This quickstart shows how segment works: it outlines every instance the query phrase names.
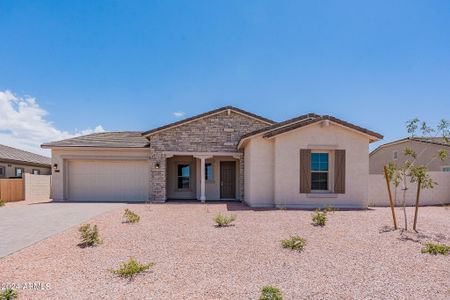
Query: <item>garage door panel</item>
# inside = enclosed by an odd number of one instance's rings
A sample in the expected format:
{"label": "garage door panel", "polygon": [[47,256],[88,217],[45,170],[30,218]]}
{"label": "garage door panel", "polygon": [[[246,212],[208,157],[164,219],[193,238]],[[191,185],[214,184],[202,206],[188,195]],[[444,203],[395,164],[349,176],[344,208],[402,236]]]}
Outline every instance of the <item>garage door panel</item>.
{"label": "garage door panel", "polygon": [[126,161],[90,160],[71,160],[68,165],[68,189],[69,199],[75,201],[146,201],[148,198],[149,174],[147,161]]}

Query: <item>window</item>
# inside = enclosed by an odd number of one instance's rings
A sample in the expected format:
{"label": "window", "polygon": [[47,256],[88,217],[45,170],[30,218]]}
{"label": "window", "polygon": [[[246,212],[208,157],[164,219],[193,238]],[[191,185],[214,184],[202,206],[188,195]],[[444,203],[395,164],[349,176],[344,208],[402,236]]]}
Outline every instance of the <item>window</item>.
{"label": "window", "polygon": [[210,181],[213,180],[213,168],[212,163],[206,163],[205,166],[205,179],[206,181]]}
{"label": "window", "polygon": [[190,187],[190,165],[188,164],[179,164],[177,167],[177,185],[178,189],[189,189]]}
{"label": "window", "polygon": [[328,186],[329,161],[329,153],[311,153],[311,190],[322,191],[326,191],[329,189]]}
{"label": "window", "polygon": [[443,167],[442,170],[444,172],[450,172],[450,167]]}
{"label": "window", "polygon": [[32,174],[39,175],[40,175],[40,170],[38,169],[33,169],[32,172]]}
{"label": "window", "polygon": [[6,168],[4,166],[0,166],[0,177],[5,177],[6,173]]}
{"label": "window", "polygon": [[24,172],[24,169],[22,168],[15,168],[15,177],[22,177]]}
{"label": "window", "polygon": [[394,151],[393,154],[393,158],[394,160],[398,159],[398,151]]}

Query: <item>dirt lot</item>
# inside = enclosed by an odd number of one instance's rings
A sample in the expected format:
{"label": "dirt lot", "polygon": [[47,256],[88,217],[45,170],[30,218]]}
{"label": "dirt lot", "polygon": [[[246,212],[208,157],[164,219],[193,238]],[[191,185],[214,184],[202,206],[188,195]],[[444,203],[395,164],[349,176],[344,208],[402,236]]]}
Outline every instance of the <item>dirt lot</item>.
{"label": "dirt lot", "polygon": [[[168,203],[156,205],[127,205],[141,216],[141,222],[134,225],[121,223],[123,209],[117,209],[97,217],[89,222],[98,225],[103,241],[99,247],[82,249],[78,247],[79,235],[75,227],[7,257],[0,259],[0,284],[40,282],[45,285],[43,290],[19,290],[21,299],[258,299],[260,287],[270,284],[280,287],[285,299],[450,299],[450,256],[435,256],[421,253],[422,243],[432,240],[450,244],[450,207],[425,207],[420,210],[419,225],[420,234],[409,233],[401,235],[399,231],[390,231],[390,211],[384,207],[365,211],[340,211],[330,214],[328,224],[323,228],[311,226],[311,211],[287,210],[251,210],[240,204],[191,204]],[[131,281],[114,276],[107,269],[114,268],[131,256],[142,262],[154,262],[155,266],[151,271],[139,275]],[[280,240],[298,233],[308,241],[303,253],[282,249]],[[234,227],[215,228],[212,219],[219,211],[238,215]],[[409,211],[411,221],[413,209]]]}

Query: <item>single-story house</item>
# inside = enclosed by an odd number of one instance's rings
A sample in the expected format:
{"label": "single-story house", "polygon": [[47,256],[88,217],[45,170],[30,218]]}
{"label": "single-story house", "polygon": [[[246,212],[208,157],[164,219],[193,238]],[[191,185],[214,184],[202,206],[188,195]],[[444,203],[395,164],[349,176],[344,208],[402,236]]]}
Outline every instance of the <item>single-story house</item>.
{"label": "single-story house", "polygon": [[370,163],[370,174],[382,174],[384,171],[384,166],[392,162],[402,165],[407,160],[411,160],[411,158],[404,155],[405,148],[409,148],[415,151],[417,155],[416,163],[422,165],[426,165],[429,171],[444,172],[450,172],[450,160],[448,157],[444,160],[439,159],[437,155],[440,150],[446,150],[450,155],[450,143],[443,138],[415,137],[409,137],[381,145],[371,152],[369,157]]}
{"label": "single-story house", "polygon": [[51,159],[47,157],[26,151],[0,144],[0,178],[18,178],[22,177],[24,173],[47,175],[51,175]]}
{"label": "single-story house", "polygon": [[52,150],[52,164],[54,171],[52,181],[52,195],[56,201],[144,201],[163,202],[170,199],[209,200],[240,200],[252,207],[296,207],[311,208],[329,204],[339,207],[366,208],[368,203],[369,143],[383,139],[382,135],[330,116],[307,114],[282,122],[277,122],[231,106],[227,106],[144,132],[114,132],[98,133],[41,145]]}

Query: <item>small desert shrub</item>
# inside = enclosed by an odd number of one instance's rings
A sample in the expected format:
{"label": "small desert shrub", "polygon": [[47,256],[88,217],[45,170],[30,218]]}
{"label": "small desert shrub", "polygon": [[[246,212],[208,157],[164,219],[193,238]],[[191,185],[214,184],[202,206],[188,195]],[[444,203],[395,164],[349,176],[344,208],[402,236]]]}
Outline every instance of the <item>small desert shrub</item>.
{"label": "small desert shrub", "polygon": [[325,213],[338,211],[339,209],[331,205],[326,205],[323,210],[324,210]]}
{"label": "small desert shrub", "polygon": [[420,251],[423,253],[427,253],[435,255],[440,254],[444,255],[448,255],[450,252],[450,246],[443,244],[426,243],[424,248]]}
{"label": "small desert shrub", "polygon": [[0,199],[0,207],[2,207],[6,205],[6,201]]}
{"label": "small desert shrub", "polygon": [[321,212],[320,209],[316,209],[312,216],[313,225],[316,226],[325,226],[325,225],[327,221],[327,213],[325,212]]}
{"label": "small desert shrub", "polygon": [[293,236],[292,235],[290,239],[288,239],[282,240],[282,244],[283,248],[288,248],[292,250],[302,251],[304,248],[306,244],[306,240],[303,238],[297,235]]}
{"label": "small desert shrub", "polygon": [[282,300],[282,294],[280,290],[278,288],[268,285],[269,286],[264,286],[261,290],[261,295],[259,299],[260,300]]}
{"label": "small desert shrub", "polygon": [[140,221],[140,216],[135,213],[132,211],[128,209],[125,209],[123,217],[126,219],[125,223],[136,223]]}
{"label": "small desert shrub", "polygon": [[101,243],[98,230],[97,225],[93,225],[92,229],[90,224],[84,224],[86,225],[82,225],[79,229],[80,234],[81,232],[81,242],[79,245],[80,247],[95,246]]}
{"label": "small desert shrub", "polygon": [[126,262],[122,263],[120,268],[115,270],[109,270],[113,273],[118,275],[118,276],[131,279],[133,277],[137,274],[145,271],[149,269],[154,266],[154,263],[142,264],[138,262],[135,259],[131,258]]}
{"label": "small desert shrub", "polygon": [[226,215],[218,214],[213,220],[215,221],[218,227],[223,227],[230,226],[231,223],[236,220],[236,216],[235,215],[231,215],[227,216]]}
{"label": "small desert shrub", "polygon": [[13,289],[9,288],[2,291],[0,293],[0,300],[9,300],[16,299],[18,296],[18,292]]}

